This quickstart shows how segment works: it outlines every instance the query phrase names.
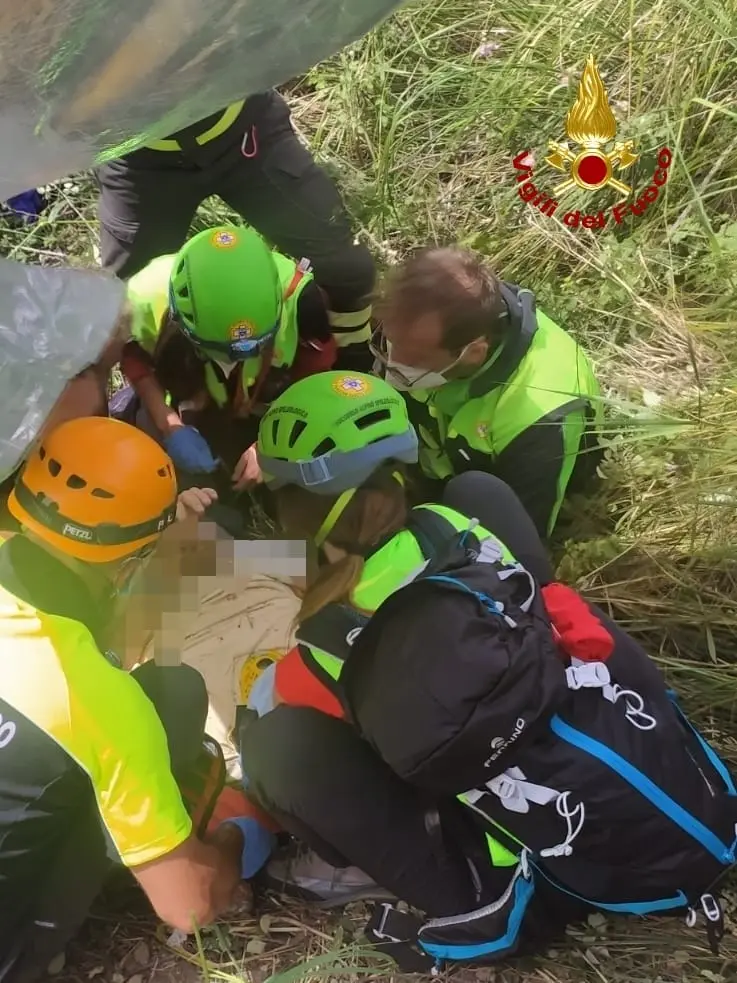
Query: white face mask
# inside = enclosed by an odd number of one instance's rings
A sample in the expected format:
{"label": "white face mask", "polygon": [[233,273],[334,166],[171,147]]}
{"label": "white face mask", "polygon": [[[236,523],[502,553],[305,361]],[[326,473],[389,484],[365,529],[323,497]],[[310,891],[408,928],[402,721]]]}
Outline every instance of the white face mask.
{"label": "white face mask", "polygon": [[388,339],[385,343],[387,352],[385,379],[392,387],[399,391],[408,391],[412,389],[438,389],[449,382],[445,374],[456,366],[464,356],[467,346],[459,355],[443,372],[428,370],[411,366],[392,360],[391,355],[392,347]]}

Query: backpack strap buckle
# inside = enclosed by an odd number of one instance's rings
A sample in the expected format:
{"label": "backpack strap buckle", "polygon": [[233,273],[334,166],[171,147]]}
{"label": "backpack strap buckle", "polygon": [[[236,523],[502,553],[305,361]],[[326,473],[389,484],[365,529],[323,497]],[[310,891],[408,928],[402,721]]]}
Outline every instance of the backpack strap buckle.
{"label": "backpack strap buckle", "polygon": [[[719,945],[725,933],[723,909],[719,900],[713,894],[705,893],[699,900],[700,910],[704,917],[706,925],[706,932],[712,954],[718,957],[719,953]],[[689,928],[695,927],[698,918],[699,912],[695,906],[691,906],[688,910],[686,923]]]}
{"label": "backpack strap buckle", "polygon": [[610,674],[603,662],[589,662],[583,663],[572,659],[572,663],[566,670],[566,676],[568,687],[572,690],[577,690],[581,688],[603,688],[610,683]]}
{"label": "backpack strap buckle", "polygon": [[420,949],[417,942],[418,933],[422,923],[416,916],[399,910],[390,903],[386,902],[376,906],[372,915],[364,930],[367,939],[396,963],[399,969],[404,973],[430,973],[435,976],[436,960]]}

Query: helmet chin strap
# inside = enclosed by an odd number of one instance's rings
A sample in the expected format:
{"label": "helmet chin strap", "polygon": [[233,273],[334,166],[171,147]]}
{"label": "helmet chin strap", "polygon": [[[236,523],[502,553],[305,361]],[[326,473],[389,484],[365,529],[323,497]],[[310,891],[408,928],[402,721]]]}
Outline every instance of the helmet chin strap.
{"label": "helmet chin strap", "polygon": [[316,546],[321,547],[339,519],[358,489],[354,488],[347,490],[340,494],[336,501],[331,508],[322,524],[315,535],[314,541]]}
{"label": "helmet chin strap", "polygon": [[[315,535],[314,542],[317,547],[321,547],[334,527],[340,517],[358,490],[357,488],[347,490],[340,494],[328,513],[320,527]],[[403,488],[405,483],[403,475],[398,471],[392,472],[392,476]]]}

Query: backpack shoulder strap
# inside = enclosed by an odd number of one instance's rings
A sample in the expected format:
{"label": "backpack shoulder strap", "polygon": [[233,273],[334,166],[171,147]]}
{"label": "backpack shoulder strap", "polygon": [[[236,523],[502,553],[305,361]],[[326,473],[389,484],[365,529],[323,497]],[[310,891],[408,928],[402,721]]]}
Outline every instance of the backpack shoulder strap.
{"label": "backpack shoulder strap", "polygon": [[316,647],[343,661],[347,658],[354,640],[359,631],[367,624],[369,617],[349,605],[334,603],[324,608],[301,624],[296,639],[299,644]]}
{"label": "backpack shoulder strap", "polygon": [[479,544],[475,535],[467,530],[458,530],[445,518],[431,509],[419,507],[412,510],[406,527],[415,538],[424,558],[428,563],[422,573],[423,577],[449,567],[456,567],[468,562],[469,550],[478,550]]}

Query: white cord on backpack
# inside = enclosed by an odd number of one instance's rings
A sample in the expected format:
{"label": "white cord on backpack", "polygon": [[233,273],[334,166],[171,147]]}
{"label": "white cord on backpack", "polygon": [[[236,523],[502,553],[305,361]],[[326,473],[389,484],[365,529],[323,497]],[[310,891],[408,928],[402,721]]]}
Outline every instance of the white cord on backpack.
{"label": "white cord on backpack", "polygon": [[[559,815],[565,820],[567,828],[566,840],[554,847],[540,850],[540,857],[569,857],[573,852],[573,843],[582,830],[585,820],[585,807],[581,801],[570,810],[569,805],[570,790],[559,794],[556,803],[556,809]],[[574,819],[578,820],[574,827]]]}
{"label": "white cord on backpack", "polygon": [[[618,684],[603,686],[602,693],[605,699],[615,705],[620,698],[625,697],[626,710],[625,716],[628,721],[639,730],[646,731],[651,730],[657,726],[657,722],[655,718],[644,712],[644,701],[641,695],[635,691],[623,688]],[[634,706],[632,701],[637,701]]]}
{"label": "white cord on backpack", "polygon": [[614,705],[624,696],[626,707],[625,718],[636,728],[643,731],[651,730],[657,726],[656,719],[644,711],[644,701],[641,695],[635,691],[611,682],[610,674],[605,664],[600,662],[585,662],[575,657],[571,657],[571,665],[565,670],[568,687],[574,691],[584,688],[600,688],[604,698]]}

